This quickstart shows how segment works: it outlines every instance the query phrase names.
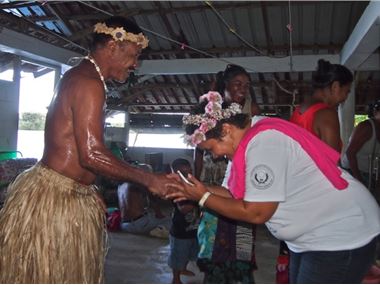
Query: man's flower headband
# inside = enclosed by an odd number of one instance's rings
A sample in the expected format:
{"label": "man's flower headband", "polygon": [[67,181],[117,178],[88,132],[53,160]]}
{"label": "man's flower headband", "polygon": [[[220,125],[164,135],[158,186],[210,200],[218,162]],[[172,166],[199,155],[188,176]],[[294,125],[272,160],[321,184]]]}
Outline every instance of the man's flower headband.
{"label": "man's flower headband", "polygon": [[122,41],[127,40],[135,43],[139,45],[144,49],[148,46],[149,41],[142,33],[136,34],[125,31],[123,27],[119,27],[115,28],[109,27],[104,23],[97,23],[94,27],[94,32],[97,33],[101,33],[111,35],[115,41]]}
{"label": "man's flower headband", "polygon": [[184,125],[197,125],[199,126],[192,135],[184,135],[184,141],[189,145],[195,146],[207,139],[205,135],[207,132],[215,127],[218,121],[229,118],[237,114],[241,113],[241,106],[236,103],[232,103],[227,109],[222,109],[222,105],[223,101],[222,96],[218,92],[210,91],[206,94],[202,95],[199,99],[200,103],[206,100],[209,101],[205,107],[205,114],[187,115],[183,116],[182,120]]}

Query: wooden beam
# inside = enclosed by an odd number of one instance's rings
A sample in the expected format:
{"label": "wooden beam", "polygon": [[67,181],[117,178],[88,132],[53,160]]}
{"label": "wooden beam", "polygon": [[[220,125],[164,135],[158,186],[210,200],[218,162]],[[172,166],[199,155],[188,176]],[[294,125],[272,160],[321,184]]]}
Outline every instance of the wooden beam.
{"label": "wooden beam", "polygon": [[15,2],[8,3],[4,3],[0,4],[0,9],[15,9],[27,7],[34,6],[40,6],[38,2],[37,4],[35,1],[13,1]]}
{"label": "wooden beam", "polygon": [[345,65],[353,70],[357,70],[371,55],[378,48],[380,44],[380,40],[379,36],[380,30],[379,24],[380,24],[380,1],[371,1],[365,10],[362,15],[351,34],[349,38],[344,45],[341,54],[341,59],[340,63]]}
{"label": "wooden beam", "polygon": [[[0,10],[0,26],[24,35],[26,40],[30,37],[34,38],[58,47],[62,46],[64,43],[72,45],[72,50],[80,50],[80,52],[86,53],[87,49],[84,48],[75,43],[70,43],[70,40],[61,35],[59,35],[32,22],[28,21],[27,18],[18,17],[10,13],[5,12]],[[26,41],[23,45],[24,47],[29,43]],[[0,44],[2,43],[0,40]]]}
{"label": "wooden beam", "polygon": [[55,17],[54,21],[61,21],[64,26],[69,33],[70,34],[66,34],[66,36],[71,36],[69,35],[73,34],[74,29],[70,23],[67,19],[66,16],[61,13],[60,10],[56,10],[49,2],[46,2],[45,5],[50,12],[55,15],[56,19]]}
{"label": "wooden beam", "polygon": [[[0,51],[12,53],[21,56],[44,63],[49,65],[58,66],[67,65],[70,58],[74,57],[83,56],[82,55],[53,45],[35,38],[10,30],[6,28],[3,28],[0,34]],[[40,53],[44,50],[43,54]]]}
{"label": "wooden beam", "polygon": [[[311,51],[326,50],[330,50],[334,53],[339,53],[343,45],[339,44],[300,44],[292,47],[293,51],[303,51],[307,50]],[[172,50],[163,50],[159,51],[153,50],[149,50],[143,51],[141,58],[145,59],[150,57],[159,56],[173,55],[184,54],[200,54],[197,52],[186,48],[183,50],[176,49]],[[203,49],[201,50],[209,54],[221,54],[225,53],[246,52],[251,52],[252,50],[251,48],[244,46],[240,46],[238,47],[227,47],[217,48]],[[272,52],[275,54],[280,54],[287,55],[289,49],[289,45],[272,45]],[[265,52],[267,47],[261,46],[256,47]]]}
{"label": "wooden beam", "polygon": [[263,26],[264,28],[267,45],[268,54],[273,54],[272,47],[273,43],[270,34],[269,25],[270,21],[268,19],[268,15],[266,5],[267,2],[265,1],[261,1],[260,4],[262,13],[263,21]]}
{"label": "wooden beam", "polygon": [[[239,65],[243,67],[249,72],[255,73],[260,72],[266,73],[269,72],[290,72],[290,62],[288,57],[284,58],[277,58],[261,56],[257,56],[255,57],[240,57],[218,58],[200,58],[184,59],[162,60],[143,60],[136,72],[139,75],[151,74],[152,75],[169,75],[192,74],[214,74],[222,70],[224,70],[227,63],[231,63]],[[330,61],[332,63],[339,63],[339,55],[333,54],[320,54],[316,55],[301,55],[293,56],[293,72],[314,71],[320,58]]]}

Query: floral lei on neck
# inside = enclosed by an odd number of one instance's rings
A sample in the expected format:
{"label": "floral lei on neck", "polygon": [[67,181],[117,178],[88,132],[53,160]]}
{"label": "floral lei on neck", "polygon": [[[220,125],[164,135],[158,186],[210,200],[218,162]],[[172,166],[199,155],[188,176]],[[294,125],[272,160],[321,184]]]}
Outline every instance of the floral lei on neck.
{"label": "floral lei on neck", "polygon": [[111,35],[115,41],[122,41],[127,40],[135,43],[141,46],[144,50],[148,45],[149,41],[142,33],[136,34],[125,31],[123,27],[117,27],[115,28],[109,27],[104,23],[97,23],[94,27],[94,32],[97,33],[101,33]]}
{"label": "floral lei on neck", "polygon": [[199,98],[200,103],[206,100],[209,102],[205,107],[205,114],[187,115],[183,116],[182,120],[184,125],[197,125],[199,126],[192,135],[184,135],[184,140],[188,145],[195,146],[202,142],[206,140],[205,134],[216,126],[217,122],[223,119],[226,119],[231,117],[242,112],[240,105],[236,103],[232,103],[228,108],[222,110],[222,105],[223,101],[222,97],[218,92],[214,91],[210,91]]}

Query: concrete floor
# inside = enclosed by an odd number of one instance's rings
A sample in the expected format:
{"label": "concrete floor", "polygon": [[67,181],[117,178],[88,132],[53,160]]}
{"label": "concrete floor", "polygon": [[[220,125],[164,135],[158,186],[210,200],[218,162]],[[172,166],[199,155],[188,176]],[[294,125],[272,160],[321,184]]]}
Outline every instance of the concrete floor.
{"label": "concrete floor", "polygon": [[[105,271],[106,275],[106,283],[160,284],[171,283],[171,270],[167,264],[167,260],[169,248],[167,239],[162,239],[125,233],[109,233],[109,244],[110,248],[106,260],[106,267]],[[267,284],[275,284],[275,264],[279,248],[279,243],[268,231],[264,225],[259,225],[257,234],[256,257],[259,269],[255,273],[256,283]],[[196,264],[192,263],[187,268],[196,273],[194,277],[181,276],[183,283],[202,283],[203,278],[203,274],[198,271]]]}

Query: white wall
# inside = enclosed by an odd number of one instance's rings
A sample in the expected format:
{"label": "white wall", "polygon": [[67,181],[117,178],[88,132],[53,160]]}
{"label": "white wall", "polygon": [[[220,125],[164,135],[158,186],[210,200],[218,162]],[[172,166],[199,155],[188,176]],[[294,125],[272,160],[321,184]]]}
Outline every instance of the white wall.
{"label": "white wall", "polygon": [[178,158],[182,158],[187,159],[193,166],[193,149],[177,149],[159,148],[137,147],[128,147],[127,154],[132,160],[137,160],[145,163],[145,155],[151,153],[163,153],[163,164],[169,164],[174,160]]}
{"label": "white wall", "polygon": [[18,83],[0,80],[0,145],[0,151],[13,151],[17,150],[17,137],[18,124],[19,94],[19,90]]}
{"label": "white wall", "polygon": [[105,130],[105,141],[125,142],[127,141],[128,137],[128,131],[126,128],[112,127],[106,127]]}

